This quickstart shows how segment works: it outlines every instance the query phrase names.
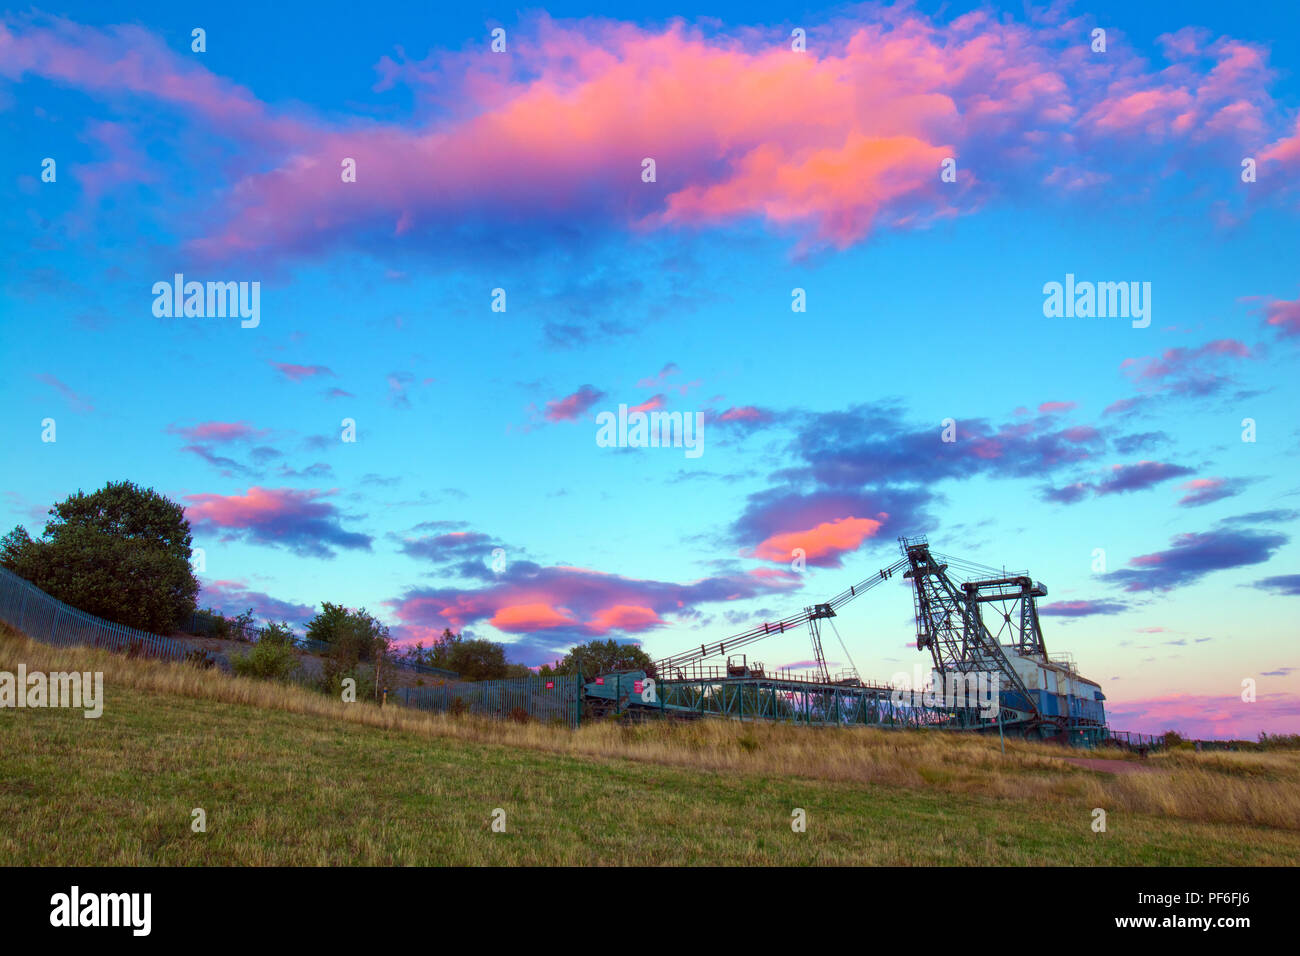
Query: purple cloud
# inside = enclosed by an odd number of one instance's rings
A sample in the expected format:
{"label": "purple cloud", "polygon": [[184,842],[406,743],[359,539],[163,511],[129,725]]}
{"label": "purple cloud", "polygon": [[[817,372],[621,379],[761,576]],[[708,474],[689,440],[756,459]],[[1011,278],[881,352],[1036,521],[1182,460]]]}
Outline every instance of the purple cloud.
{"label": "purple cloud", "polygon": [[1070,617],[1078,617],[1117,614],[1128,610],[1128,605],[1121,602],[1102,600],[1079,600],[1075,601],[1062,601],[1040,606],[1039,611],[1040,615]]}
{"label": "purple cloud", "polygon": [[1144,490],[1176,477],[1192,474],[1193,470],[1187,467],[1152,461],[1142,461],[1135,464],[1112,466],[1109,476],[1095,486],[1096,494],[1103,495]]}
{"label": "purple cloud", "polygon": [[75,391],[52,374],[43,373],[33,376],[39,381],[56,389],[76,412],[90,412],[94,410],[94,405],[87,397]]}
{"label": "purple cloud", "polygon": [[1245,530],[1216,529],[1208,532],[1182,534],[1174,538],[1169,549],[1137,557],[1129,561],[1130,568],[1105,574],[1106,579],[1122,586],[1127,592],[1167,591],[1193,582],[1214,571],[1247,566],[1266,562],[1290,539],[1282,534]]}
{"label": "purple cloud", "polygon": [[1268,577],[1255,583],[1255,587],[1264,590],[1268,590],[1278,594],[1294,596],[1300,596],[1300,574],[1287,574]]}
{"label": "purple cloud", "polygon": [[199,599],[200,605],[210,607],[227,614],[238,614],[251,607],[258,619],[270,621],[285,621],[300,625],[304,624],[314,616],[315,612],[312,606],[283,601],[261,592],[252,590],[243,582],[230,580],[203,582]]}

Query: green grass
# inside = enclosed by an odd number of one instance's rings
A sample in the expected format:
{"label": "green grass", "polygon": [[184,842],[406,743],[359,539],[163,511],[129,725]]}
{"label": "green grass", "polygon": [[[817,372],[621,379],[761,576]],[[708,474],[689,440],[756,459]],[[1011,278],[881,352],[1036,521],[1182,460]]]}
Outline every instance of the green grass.
{"label": "green grass", "polygon": [[[105,716],[95,721],[69,710],[0,710],[0,856],[7,865],[220,865],[805,864],[1294,865],[1300,862],[1300,831],[1183,820],[1111,809],[1106,834],[1091,832],[1092,800],[1020,800],[910,787],[682,767],[627,759],[566,754],[375,727],[330,718],[126,687],[109,685]],[[807,833],[793,833],[789,824],[794,806],[808,811]],[[191,809],[206,810],[208,833],[191,833]],[[492,810],[506,810],[506,833],[491,832]]]}

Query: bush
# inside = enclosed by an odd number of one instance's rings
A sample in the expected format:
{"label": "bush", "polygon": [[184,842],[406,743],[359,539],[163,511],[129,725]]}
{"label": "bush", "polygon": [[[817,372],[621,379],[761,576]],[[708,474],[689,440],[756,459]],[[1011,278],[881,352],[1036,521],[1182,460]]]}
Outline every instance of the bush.
{"label": "bush", "polygon": [[202,670],[210,669],[214,667],[216,662],[215,658],[210,655],[205,651],[199,648],[193,648],[184,656],[183,663],[190,665]]}
{"label": "bush", "polygon": [[276,680],[288,680],[299,666],[298,658],[289,645],[257,642],[252,648],[241,655],[234,655],[231,659],[232,668],[237,675]]}
{"label": "bush", "polygon": [[262,631],[258,642],[284,646],[292,646],[294,642],[294,635],[288,622],[283,621],[279,623],[269,622]]}
{"label": "bush", "polygon": [[209,607],[204,613],[210,619],[210,626],[207,632],[207,636],[220,639],[228,639],[230,635],[230,624],[228,619],[221,613]]}
{"label": "bush", "polygon": [[324,602],[320,611],[307,626],[306,637],[324,642],[331,645],[331,654],[338,656],[340,660],[355,663],[372,661],[387,654],[390,646],[388,629],[364,609],[350,610],[342,606]]}
{"label": "bush", "polygon": [[181,506],[150,489],[141,488],[129,482],[111,483],[89,495],[79,492],[52,507],[41,539],[33,539],[19,526],[0,540],[0,564],[67,604],[110,621],[149,632],[167,634],[182,626],[194,609],[199,586],[190,566],[190,529]]}
{"label": "bush", "polygon": [[329,696],[341,699],[344,680],[350,678],[355,681],[356,701],[374,700],[378,696],[372,668],[356,666],[345,668],[335,657],[327,657],[324,662],[323,676],[319,682],[320,689]]}

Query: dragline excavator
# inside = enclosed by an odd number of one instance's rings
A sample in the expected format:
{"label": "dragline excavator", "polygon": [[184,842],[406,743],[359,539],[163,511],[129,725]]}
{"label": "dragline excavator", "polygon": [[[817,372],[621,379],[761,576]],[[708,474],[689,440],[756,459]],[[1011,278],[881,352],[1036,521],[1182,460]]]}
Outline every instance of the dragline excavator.
{"label": "dragline excavator", "polygon": [[[1013,574],[932,551],[925,537],[900,538],[900,559],[829,599],[780,620],[758,624],[738,634],[661,659],[638,680],[615,679],[612,686],[638,689],[627,699],[635,709],[643,683],[664,688],[705,680],[766,688],[775,696],[809,686],[816,693],[887,695],[891,687],[863,684],[833,619],[849,603],[901,573],[913,586],[917,649],[931,652],[935,688],[941,693],[986,679],[998,692],[997,718],[962,726],[1001,727],[1036,736],[1102,734],[1105,720],[1100,686],[1080,676],[1068,655],[1048,656],[1039,621],[1036,599],[1047,595],[1046,588],[1027,574]],[[736,653],[762,640],[807,627],[813,653],[813,674],[804,678],[768,673]],[[827,626],[835,636],[851,666],[832,678],[822,641]],[[587,696],[602,700],[612,694],[603,676],[586,685]],[[702,663],[721,656],[728,660],[725,672]],[[952,572],[971,576],[960,584],[952,578]],[[653,698],[661,712],[669,709],[660,698]]]}

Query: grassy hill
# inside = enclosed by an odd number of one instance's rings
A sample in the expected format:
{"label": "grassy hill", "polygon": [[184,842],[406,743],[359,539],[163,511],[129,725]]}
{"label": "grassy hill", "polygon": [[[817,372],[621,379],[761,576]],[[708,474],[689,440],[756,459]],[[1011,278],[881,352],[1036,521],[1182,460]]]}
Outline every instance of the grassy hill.
{"label": "grassy hill", "polygon": [[[50,649],[8,631],[0,633],[0,670],[103,670],[106,700],[102,718],[88,721],[76,710],[0,710],[0,856],[8,865],[511,864],[884,864],[1235,865],[1300,863],[1300,753],[1175,753],[1138,761],[1117,755],[1114,774],[1070,764],[1066,752],[1042,745],[1010,744],[946,734],[800,728],[704,721],[689,724],[591,725],[576,731],[337,702],[304,689],[83,649]],[[797,806],[807,812],[807,833],[791,832],[791,812]],[[207,833],[191,832],[191,810],[206,810]],[[1107,833],[1092,832],[1092,810],[1107,810]],[[505,810],[506,832],[491,831],[496,808]]]}

